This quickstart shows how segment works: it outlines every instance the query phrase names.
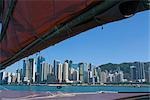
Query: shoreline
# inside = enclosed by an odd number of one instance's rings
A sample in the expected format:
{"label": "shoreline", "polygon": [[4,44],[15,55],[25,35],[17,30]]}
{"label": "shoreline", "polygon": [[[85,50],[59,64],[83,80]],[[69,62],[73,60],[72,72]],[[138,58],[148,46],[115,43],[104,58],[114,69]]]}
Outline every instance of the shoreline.
{"label": "shoreline", "polygon": [[55,83],[57,84],[0,84],[2,86],[120,86],[118,87],[122,86],[127,87],[125,86],[130,87],[128,86],[135,87],[150,87],[150,84],[114,84],[116,85],[112,84],[106,85],[105,83],[104,85],[98,84],[90,84],[92,85],[86,84],[61,84]]}

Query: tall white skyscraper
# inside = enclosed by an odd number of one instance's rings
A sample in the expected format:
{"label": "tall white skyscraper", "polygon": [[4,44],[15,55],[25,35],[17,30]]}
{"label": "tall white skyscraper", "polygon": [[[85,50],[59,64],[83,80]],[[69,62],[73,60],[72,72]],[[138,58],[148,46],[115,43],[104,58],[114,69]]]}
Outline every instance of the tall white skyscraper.
{"label": "tall white skyscraper", "polygon": [[58,82],[61,83],[62,81],[62,64],[60,62],[58,65]]}
{"label": "tall white skyscraper", "polygon": [[33,67],[33,74],[32,72],[33,76],[32,74],[33,84],[36,80],[36,76],[37,68],[36,59],[33,59],[32,65]]}
{"label": "tall white skyscraper", "polygon": [[17,83],[20,83],[21,81],[21,74],[19,69],[16,70]]}
{"label": "tall white skyscraper", "polygon": [[41,80],[42,82],[46,82],[47,81],[47,77],[49,73],[49,64],[45,62],[43,62],[41,66],[42,71],[41,69],[42,73],[41,71]]}
{"label": "tall white skyscraper", "polygon": [[64,62],[63,67],[63,80],[64,82],[68,82],[69,81],[68,76],[68,63],[66,62]]}
{"label": "tall white skyscraper", "polygon": [[9,85],[12,81],[12,73],[10,71],[8,74],[8,83]]}

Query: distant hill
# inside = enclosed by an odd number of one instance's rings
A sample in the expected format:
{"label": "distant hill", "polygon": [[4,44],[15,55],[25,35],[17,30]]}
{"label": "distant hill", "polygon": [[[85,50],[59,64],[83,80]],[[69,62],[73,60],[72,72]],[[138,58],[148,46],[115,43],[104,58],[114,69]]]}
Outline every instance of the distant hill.
{"label": "distant hill", "polygon": [[[110,72],[114,72],[120,69],[120,70],[124,72],[124,77],[128,79],[130,78],[130,66],[134,66],[135,64],[136,63],[138,62],[127,62],[127,63],[116,64],[110,63],[104,64],[99,66],[103,72],[104,71],[106,70]],[[149,69],[147,68],[150,67],[150,62],[144,62],[145,70]]]}

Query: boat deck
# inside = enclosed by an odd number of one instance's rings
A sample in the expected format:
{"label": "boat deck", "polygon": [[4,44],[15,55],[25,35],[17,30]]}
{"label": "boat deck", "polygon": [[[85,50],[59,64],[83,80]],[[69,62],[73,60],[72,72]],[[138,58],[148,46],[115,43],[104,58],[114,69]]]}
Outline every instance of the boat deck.
{"label": "boat deck", "polygon": [[[100,93],[96,92],[84,93],[67,93],[57,92],[53,93],[49,92],[40,92],[24,91],[16,91],[4,90],[0,90],[0,100],[130,100],[134,98],[138,98],[148,100],[150,99],[150,93]],[[148,99],[145,99],[146,98]]]}

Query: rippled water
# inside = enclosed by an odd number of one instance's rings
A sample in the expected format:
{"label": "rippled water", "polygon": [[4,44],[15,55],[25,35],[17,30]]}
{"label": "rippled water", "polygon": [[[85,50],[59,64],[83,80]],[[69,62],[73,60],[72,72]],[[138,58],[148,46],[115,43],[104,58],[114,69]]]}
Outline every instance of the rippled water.
{"label": "rippled water", "polygon": [[82,92],[91,92],[104,91],[108,91],[123,92],[150,92],[150,87],[148,86],[137,87],[127,86],[63,86],[59,88],[56,86],[37,86],[21,85],[0,85],[0,90],[10,90],[25,91],[37,91],[35,92],[41,91],[39,92],[43,91],[58,92],[56,91],[66,92],[71,92],[69,93],[77,92],[75,93]]}

